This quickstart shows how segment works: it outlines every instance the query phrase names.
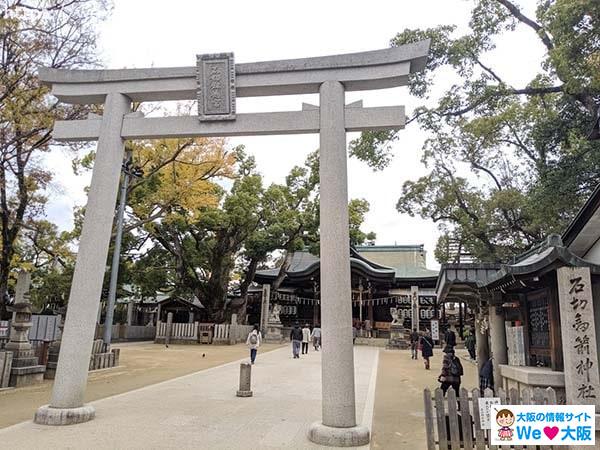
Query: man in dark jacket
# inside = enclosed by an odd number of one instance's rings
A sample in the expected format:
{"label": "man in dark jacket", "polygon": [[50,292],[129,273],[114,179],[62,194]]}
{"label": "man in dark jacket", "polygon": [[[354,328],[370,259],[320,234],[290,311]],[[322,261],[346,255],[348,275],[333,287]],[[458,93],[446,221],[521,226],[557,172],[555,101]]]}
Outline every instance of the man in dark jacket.
{"label": "man in dark jacket", "polygon": [[434,342],[430,334],[429,330],[426,330],[421,338],[421,349],[425,367],[426,370],[430,370],[430,359],[433,355]]}
{"label": "man in dark jacket", "polygon": [[444,353],[447,353],[448,350],[453,350],[456,345],[456,334],[449,327],[445,334],[445,341],[446,345],[444,349]]}
{"label": "man in dark jacket", "polygon": [[418,332],[416,328],[414,328],[410,335],[411,350],[412,354],[412,359],[418,359],[418,345],[420,337]]}
{"label": "man in dark jacket", "polygon": [[303,337],[302,329],[300,327],[299,322],[296,322],[293,329],[291,330],[290,337],[291,343],[292,341],[293,359],[300,358],[299,354]]}

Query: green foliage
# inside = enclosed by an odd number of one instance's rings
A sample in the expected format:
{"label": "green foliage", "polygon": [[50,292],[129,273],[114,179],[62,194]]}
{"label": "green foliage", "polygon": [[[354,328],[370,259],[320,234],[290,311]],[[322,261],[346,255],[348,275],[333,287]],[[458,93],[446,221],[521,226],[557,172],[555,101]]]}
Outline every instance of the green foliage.
{"label": "green foliage", "polygon": [[48,152],[52,123],[55,118],[73,119],[82,117],[85,111],[81,106],[63,106],[49,96],[47,87],[40,85],[37,76],[37,66],[45,66],[56,68],[80,68],[95,64],[95,26],[103,17],[107,8],[104,0],[33,0],[25,2],[18,0],[0,0],[0,121],[1,125],[0,140],[0,245],[0,318],[6,315],[4,300],[11,270],[17,267],[12,262],[22,257],[17,252],[17,244],[24,245],[23,229],[36,227],[43,214],[46,198],[44,191],[51,184],[52,175],[39,164],[41,152]]}
{"label": "green foliage", "polygon": [[376,238],[376,234],[372,232],[365,233],[360,229],[370,208],[368,201],[364,199],[351,199],[348,206],[349,218],[349,226],[350,244],[353,246],[362,245],[366,243],[373,244]]}
{"label": "green foliage", "polygon": [[[445,250],[450,242],[458,243],[462,250],[484,261],[501,261],[530,247],[548,233],[561,231],[600,180],[600,144],[587,139],[593,119],[597,117],[600,94],[600,3],[594,0],[551,0],[540,2],[534,18],[525,16],[517,3],[510,0],[474,0],[469,32],[458,36],[454,27],[442,26],[426,30],[405,30],[392,40],[392,45],[400,45],[428,38],[433,39],[426,72],[410,76],[409,89],[414,96],[427,99],[432,85],[452,71],[460,81],[449,88],[434,107],[418,107],[409,121],[415,121],[430,134],[424,145],[423,163],[430,168],[430,173],[416,181],[405,182],[397,207],[399,211],[432,220],[442,225],[443,232],[436,255],[442,263],[452,256]],[[540,72],[525,86],[513,86],[502,79],[503,67],[494,67],[489,55],[504,34],[512,32],[518,26],[530,29],[532,38],[539,40],[546,50]],[[388,142],[397,136],[392,133],[365,133],[351,144],[351,153],[380,169],[391,157]]]}

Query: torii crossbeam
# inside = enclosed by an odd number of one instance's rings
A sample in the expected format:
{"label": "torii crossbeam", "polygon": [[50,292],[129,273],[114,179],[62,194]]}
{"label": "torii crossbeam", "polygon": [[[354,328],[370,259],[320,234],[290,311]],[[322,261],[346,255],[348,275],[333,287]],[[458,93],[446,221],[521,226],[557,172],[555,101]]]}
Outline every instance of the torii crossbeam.
{"label": "torii crossbeam", "polygon": [[[311,440],[324,445],[357,446],[369,443],[369,429],[356,423],[350,275],[348,217],[346,132],[403,128],[406,122],[403,106],[363,108],[361,102],[345,105],[345,91],[371,90],[406,85],[410,74],[424,69],[429,49],[429,40],[393,48],[343,55],[241,64],[233,64],[233,54],[199,55],[196,67],[108,70],[60,70],[40,68],[39,75],[42,82],[52,87],[52,94],[64,103],[85,104],[104,104],[103,117],[92,116],[87,120],[55,122],[53,137],[61,141],[98,140],[98,145],[79,248],[71,289],[60,354],[51,402],[37,411],[34,419],[36,423],[59,425],[86,421],[94,418],[94,408],[83,403],[90,355],[110,238],[125,140],[191,137],[270,135],[320,133],[321,320],[323,333],[322,364],[322,420],[312,425],[308,435]],[[320,106],[304,105],[300,111],[239,114],[235,112],[235,97],[271,96],[320,93]],[[198,99],[198,116],[147,118],[138,113],[131,113],[131,102],[182,100]]]}

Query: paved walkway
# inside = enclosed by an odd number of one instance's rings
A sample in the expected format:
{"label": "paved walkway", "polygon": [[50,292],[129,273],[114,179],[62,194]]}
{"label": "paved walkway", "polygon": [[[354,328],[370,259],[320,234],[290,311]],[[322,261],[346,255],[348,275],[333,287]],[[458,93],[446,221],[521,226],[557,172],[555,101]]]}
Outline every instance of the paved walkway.
{"label": "paved walkway", "polygon": [[[3,448],[18,449],[66,449],[83,448],[106,449],[189,449],[308,449],[325,448],[310,443],[306,437],[309,425],[321,417],[320,353],[313,352],[297,361],[292,358],[288,347],[259,355],[252,374],[253,398],[238,398],[234,395],[238,386],[239,361],[234,362],[115,396],[92,402],[97,411],[96,420],[87,423],[65,427],[48,427],[26,422],[0,430],[0,440]],[[357,420],[371,427],[378,357],[378,348],[355,347]]]}

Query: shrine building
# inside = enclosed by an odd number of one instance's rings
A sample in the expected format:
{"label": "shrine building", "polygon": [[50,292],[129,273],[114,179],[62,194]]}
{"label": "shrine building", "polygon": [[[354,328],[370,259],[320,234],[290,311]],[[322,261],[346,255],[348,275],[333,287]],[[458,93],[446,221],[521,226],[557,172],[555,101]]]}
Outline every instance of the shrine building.
{"label": "shrine building", "polygon": [[[352,298],[347,300],[352,302],[353,320],[356,325],[368,321],[373,329],[374,337],[388,337],[389,328],[392,318],[389,309],[395,307],[400,309],[400,316],[407,328],[412,327],[411,296],[417,295],[419,303],[418,313],[420,329],[430,328],[432,319],[441,319],[443,312],[436,299],[435,288],[438,275],[438,270],[431,270],[426,267],[426,253],[423,245],[368,245],[349,248],[350,255]],[[305,251],[294,252],[289,268],[285,273],[285,277],[276,291],[271,290],[270,297],[271,304],[276,303],[282,306],[280,318],[284,326],[290,326],[296,321],[313,325],[320,322],[319,312],[320,300],[328,301],[320,297],[320,262],[319,257]],[[261,297],[262,289],[258,287],[251,290],[252,299],[248,302],[249,323],[258,323],[260,317]],[[253,281],[259,285],[267,285],[272,286],[279,273],[280,267],[257,271]]]}

